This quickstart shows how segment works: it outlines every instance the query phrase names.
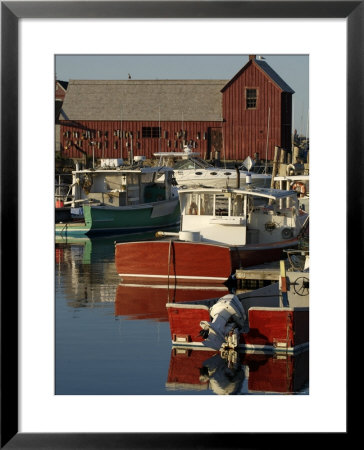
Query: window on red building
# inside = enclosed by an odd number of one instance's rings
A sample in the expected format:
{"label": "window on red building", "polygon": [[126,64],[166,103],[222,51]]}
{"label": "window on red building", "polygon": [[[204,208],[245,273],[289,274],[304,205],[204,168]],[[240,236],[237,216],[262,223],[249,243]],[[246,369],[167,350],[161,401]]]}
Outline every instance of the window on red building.
{"label": "window on red building", "polygon": [[161,128],[159,127],[142,127],[142,137],[145,138],[159,138],[161,135]]}
{"label": "window on red building", "polygon": [[256,109],[257,105],[257,89],[253,89],[249,88],[250,89],[246,89],[246,109]]}

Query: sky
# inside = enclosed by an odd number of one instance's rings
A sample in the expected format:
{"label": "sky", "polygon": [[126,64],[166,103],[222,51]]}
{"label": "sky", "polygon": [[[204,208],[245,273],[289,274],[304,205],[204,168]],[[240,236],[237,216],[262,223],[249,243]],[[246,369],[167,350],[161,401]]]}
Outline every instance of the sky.
{"label": "sky", "polygon": [[[143,55],[55,55],[55,75],[58,80],[66,81],[78,79],[121,80],[127,80],[129,73],[132,78],[137,80],[190,79],[215,79],[230,80],[248,61],[248,55],[227,54],[223,55],[153,55],[149,54]],[[293,129],[297,129],[298,133],[305,136],[309,134],[308,118],[309,114],[309,55],[282,55],[260,54],[265,60],[295,92],[293,96]]]}

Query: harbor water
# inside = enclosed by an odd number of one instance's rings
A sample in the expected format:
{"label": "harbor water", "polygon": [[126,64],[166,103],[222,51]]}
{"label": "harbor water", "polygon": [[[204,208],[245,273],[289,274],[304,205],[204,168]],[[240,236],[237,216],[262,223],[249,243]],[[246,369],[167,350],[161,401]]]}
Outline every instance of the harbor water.
{"label": "harbor water", "polygon": [[[56,395],[201,395],[240,394],[250,395],[295,394],[305,395],[309,393],[308,380],[308,351],[298,355],[237,354],[221,355],[217,352],[202,350],[172,349],[169,324],[165,304],[175,298],[176,292],[171,285],[167,288],[124,284],[116,272],[114,260],[115,243],[127,240],[142,240],[153,238],[154,233],[141,235],[86,238],[64,240],[57,238],[55,245],[56,375]],[[222,285],[219,289],[202,291],[195,289],[183,293],[191,300],[223,296],[229,291]]]}

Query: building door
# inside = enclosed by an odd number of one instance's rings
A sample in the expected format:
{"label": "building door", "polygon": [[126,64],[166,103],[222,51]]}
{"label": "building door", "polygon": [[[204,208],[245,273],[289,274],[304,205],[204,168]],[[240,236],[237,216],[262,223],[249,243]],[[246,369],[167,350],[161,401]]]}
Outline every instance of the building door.
{"label": "building door", "polygon": [[223,149],[222,128],[220,127],[210,127],[209,129],[208,140],[209,138],[208,145],[208,149],[206,157],[206,159],[213,159],[220,160],[223,154]]}

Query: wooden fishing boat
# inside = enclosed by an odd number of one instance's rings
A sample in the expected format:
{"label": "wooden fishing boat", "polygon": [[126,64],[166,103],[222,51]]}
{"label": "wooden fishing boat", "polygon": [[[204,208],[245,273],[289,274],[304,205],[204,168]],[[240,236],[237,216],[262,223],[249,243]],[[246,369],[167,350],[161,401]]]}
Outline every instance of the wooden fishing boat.
{"label": "wooden fishing boat", "polygon": [[307,265],[300,271],[293,269],[285,271],[284,261],[281,261],[281,272],[280,281],[265,287],[249,292],[236,295],[230,294],[218,298],[187,302],[167,303],[167,307],[172,341],[172,345],[190,348],[202,348],[218,350],[239,349],[249,352],[257,351],[295,353],[308,347],[309,339],[309,274]]}
{"label": "wooden fishing boat", "polygon": [[272,261],[277,261],[282,258],[284,249],[297,247],[303,233],[307,229],[308,215],[299,209],[297,195],[294,191],[288,191],[249,187],[231,189],[202,188],[196,189],[180,189],[179,194],[181,209],[181,230],[177,233],[157,232],[158,239],[141,243],[136,242],[118,243],[115,249],[115,262],[118,273],[124,281],[134,279],[165,280],[199,283],[224,283],[234,274],[237,269]]}
{"label": "wooden fishing boat", "polygon": [[179,201],[172,170],[168,168],[154,167],[145,167],[140,165],[133,167],[118,166],[111,168],[102,167],[97,169],[77,170],[73,172],[72,194],[73,198],[64,204],[68,203],[72,206],[82,205],[83,217],[78,220],[67,221],[56,223],[55,230],[56,234],[65,237],[69,236],[132,233],[149,231],[178,225],[180,220],[180,212]]}

